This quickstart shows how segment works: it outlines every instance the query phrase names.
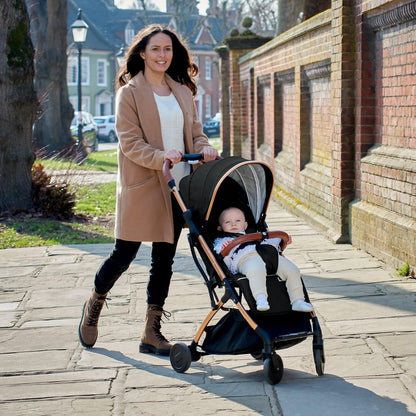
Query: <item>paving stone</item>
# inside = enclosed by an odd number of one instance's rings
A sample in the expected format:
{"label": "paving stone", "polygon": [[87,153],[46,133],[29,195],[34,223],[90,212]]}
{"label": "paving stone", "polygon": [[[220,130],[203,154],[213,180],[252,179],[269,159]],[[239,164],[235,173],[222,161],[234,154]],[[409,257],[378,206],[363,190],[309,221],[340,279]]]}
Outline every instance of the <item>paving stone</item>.
{"label": "paving stone", "polygon": [[[271,387],[264,375],[264,363],[248,354],[232,355],[204,355],[184,373],[174,372],[169,358],[139,353],[138,347],[146,313],[146,289],[149,273],[151,243],[143,244],[134,262],[112,289],[100,318],[98,341],[93,349],[83,349],[78,342],[78,326],[83,304],[90,295],[96,269],[113,248],[113,244],[58,246],[23,249],[0,250],[0,350],[0,415],[101,415],[116,416],[200,414],[207,415],[325,416],[330,415],[367,416],[416,414],[416,351],[416,281],[394,276],[369,255],[348,245],[336,245],[302,221],[271,203],[268,224],[271,229],[281,229],[292,233],[293,241],[285,254],[300,267],[323,333],[326,362],[324,376],[317,376],[313,354],[313,336],[294,346],[276,351],[283,359],[284,371],[280,384]],[[190,343],[211,309],[208,292],[191,256],[184,231],[180,237],[169,296],[164,307],[172,316],[162,324],[163,335],[174,342]],[[213,319],[213,324],[222,316],[222,312]],[[217,293],[220,298],[224,292],[221,288]]]}

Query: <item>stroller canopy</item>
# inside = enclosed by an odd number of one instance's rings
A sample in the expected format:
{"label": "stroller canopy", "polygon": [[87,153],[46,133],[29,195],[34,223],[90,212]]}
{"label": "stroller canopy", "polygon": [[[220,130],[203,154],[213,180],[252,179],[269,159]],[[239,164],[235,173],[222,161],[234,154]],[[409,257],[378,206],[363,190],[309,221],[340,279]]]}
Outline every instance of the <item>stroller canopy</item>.
{"label": "stroller canopy", "polygon": [[195,211],[200,219],[210,223],[214,227],[218,226],[218,216],[222,210],[231,206],[236,206],[244,211],[250,228],[255,228],[267,208],[273,185],[273,174],[269,166],[262,162],[249,160],[234,156],[205,163],[192,173],[181,180],[179,188],[181,196],[187,207]]}

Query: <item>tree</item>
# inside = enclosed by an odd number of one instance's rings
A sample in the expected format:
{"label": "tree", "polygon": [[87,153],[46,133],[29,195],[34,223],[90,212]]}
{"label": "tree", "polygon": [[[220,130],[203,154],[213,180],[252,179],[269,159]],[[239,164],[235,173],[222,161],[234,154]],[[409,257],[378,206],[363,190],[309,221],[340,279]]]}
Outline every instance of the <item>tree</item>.
{"label": "tree", "polygon": [[26,0],[30,17],[32,38],[35,48],[35,87],[40,105],[40,111],[34,127],[34,139],[37,150],[42,150],[42,154],[50,156],[56,154],[67,155],[74,150],[74,141],[70,132],[70,124],[74,114],[73,108],[69,100],[66,80],[67,62],[67,0]]}
{"label": "tree", "polygon": [[0,211],[4,211],[30,208],[32,204],[32,185],[31,168],[35,157],[32,144],[32,126],[36,115],[37,103],[35,91],[33,86],[34,68],[33,60],[34,52],[29,31],[29,19],[24,0],[0,0],[0,15],[1,19],[0,32],[0,112],[1,125],[0,134]]}

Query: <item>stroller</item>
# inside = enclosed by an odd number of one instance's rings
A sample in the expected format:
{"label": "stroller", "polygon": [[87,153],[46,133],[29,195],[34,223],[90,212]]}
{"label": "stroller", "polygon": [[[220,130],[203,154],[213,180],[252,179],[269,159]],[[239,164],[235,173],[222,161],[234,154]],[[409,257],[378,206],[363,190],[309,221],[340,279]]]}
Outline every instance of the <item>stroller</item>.
{"label": "stroller", "polygon": [[[223,261],[223,256],[213,252],[213,236],[218,224],[218,216],[222,210],[231,206],[236,206],[244,211],[248,223],[247,234],[235,239],[226,249],[230,249],[240,243],[278,237],[282,239],[282,250],[287,245],[289,235],[281,231],[268,231],[265,220],[266,212],[273,186],[273,175],[269,167],[263,162],[251,161],[234,156],[205,163],[192,173],[181,180],[179,191],[170,173],[169,161],[165,162],[163,170],[165,178],[182,210],[185,221],[189,229],[188,239],[193,259],[206,284],[211,302],[211,310],[202,323],[190,345],[179,343],[173,345],[170,352],[170,362],[175,371],[182,373],[189,369],[192,361],[198,361],[203,355],[214,354],[251,354],[254,358],[263,360],[263,373],[267,381],[273,385],[279,383],[283,374],[283,362],[276,350],[291,347],[303,341],[309,336],[313,336],[313,356],[317,375],[323,375],[325,362],[322,333],[318,320],[314,312],[292,312],[285,282],[280,280],[276,274],[267,276],[267,287],[270,306],[269,310],[260,312],[256,308],[256,303],[251,293],[247,279],[244,275],[231,273]],[[202,154],[184,155],[183,159],[195,164],[202,159]],[[221,309],[226,314],[214,324],[210,324],[214,317]],[[235,307],[229,308],[224,305],[230,300],[235,303]],[[305,299],[309,303],[309,297],[303,284]],[[217,290],[224,291],[220,299],[217,294]]]}

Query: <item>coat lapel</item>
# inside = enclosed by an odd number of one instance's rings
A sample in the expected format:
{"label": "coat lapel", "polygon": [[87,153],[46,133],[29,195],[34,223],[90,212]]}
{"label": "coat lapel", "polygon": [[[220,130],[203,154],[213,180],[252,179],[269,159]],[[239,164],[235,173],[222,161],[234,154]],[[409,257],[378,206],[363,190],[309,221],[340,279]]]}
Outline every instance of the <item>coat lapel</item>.
{"label": "coat lapel", "polygon": [[161,124],[157,105],[153,95],[153,92],[149,83],[144,78],[143,72],[139,72],[130,82],[136,87],[134,96],[135,97],[139,120],[144,137],[145,140],[155,148],[163,150],[163,143],[161,129]]}

